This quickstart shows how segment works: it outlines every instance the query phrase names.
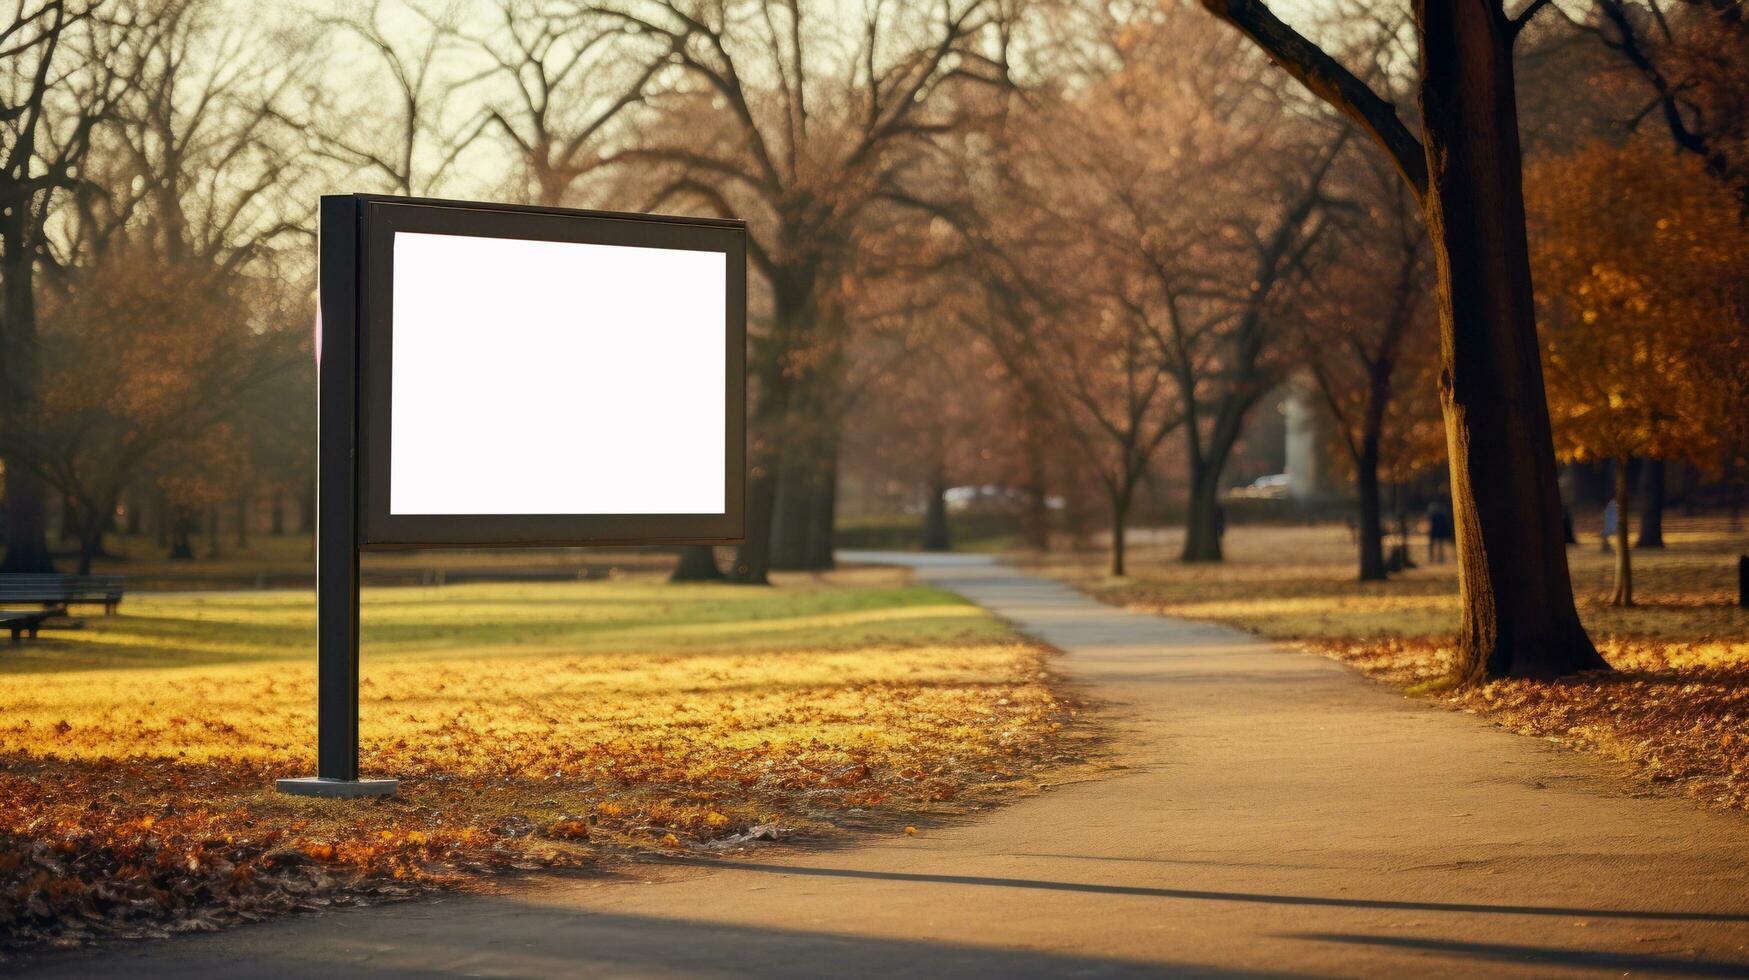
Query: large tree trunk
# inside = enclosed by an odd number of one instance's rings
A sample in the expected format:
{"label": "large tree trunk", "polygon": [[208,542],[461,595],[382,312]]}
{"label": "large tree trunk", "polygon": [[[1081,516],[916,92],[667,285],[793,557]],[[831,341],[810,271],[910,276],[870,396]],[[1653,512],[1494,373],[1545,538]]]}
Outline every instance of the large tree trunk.
{"label": "large tree trunk", "polygon": [[770,568],[815,571],[832,568],[837,481],[837,459],[841,430],[841,384],[836,356],[823,357],[794,382],[784,429],[783,459],[772,518]]}
{"label": "large tree trunk", "polygon": [[745,514],[745,538],[737,550],[730,576],[731,580],[743,584],[765,585],[769,583],[772,517],[774,512],[777,480],[769,468],[779,460],[775,449],[766,449],[761,454],[767,463],[753,465],[748,478]]}
{"label": "large tree trunk", "polygon": [[773,524],[783,452],[782,423],[787,413],[788,383],[780,367],[766,366],[760,373],[762,382],[749,423],[749,468],[745,509],[745,537],[737,551],[730,575],[731,580],[743,584],[766,585],[769,581]]}
{"label": "large tree trunk", "polygon": [[838,433],[834,431],[830,456],[823,464],[822,484],[810,516],[807,550],[804,555],[810,569],[823,570],[835,567],[835,540],[838,481]]}
{"label": "large tree trunk", "polygon": [[793,457],[789,429],[794,381],[785,362],[786,353],[806,339],[817,315],[812,301],[812,279],[805,270],[773,279],[774,322],[772,333],[749,352],[755,384],[748,428],[748,472],[744,543],[739,546],[729,577],[732,581],[744,584],[768,585],[773,553],[773,539],[780,484]]}
{"label": "large tree trunk", "polygon": [[832,567],[832,525],[835,515],[836,468],[832,460],[818,458],[821,451],[816,447],[807,452],[808,458],[796,460],[779,479],[771,530],[770,568],[786,570],[820,570]]}
{"label": "large tree trunk", "polygon": [[948,523],[946,495],[948,482],[943,468],[938,465],[933,470],[928,488],[921,545],[925,551],[949,551],[951,546]]}
{"label": "large tree trunk", "polygon": [[1614,499],[1616,511],[1616,524],[1614,529],[1615,573],[1614,587],[1611,598],[1611,605],[1630,608],[1633,604],[1632,571],[1630,548],[1629,515],[1631,481],[1627,458],[1618,458],[1614,465]]}
{"label": "large tree trunk", "polygon": [[46,535],[45,490],[40,479],[15,461],[9,459],[6,464],[4,509],[5,527],[5,556],[0,561],[0,573],[39,573],[55,571]]}
{"label": "large tree trunk", "polygon": [[1184,562],[1218,562],[1223,560],[1221,517],[1219,510],[1219,490],[1220,466],[1205,462],[1192,464],[1186,522],[1186,535],[1179,559]]}
{"label": "large tree trunk", "polygon": [[713,545],[690,545],[680,548],[678,564],[668,580],[675,582],[721,581],[726,577],[717,564]]}
{"label": "large tree trunk", "polygon": [[1640,527],[1636,547],[1644,549],[1661,549],[1665,547],[1662,522],[1666,501],[1666,465],[1663,459],[1647,459],[1642,469],[1644,485]]}
{"label": "large tree trunk", "polygon": [[1496,4],[1473,0],[1415,0],[1422,61],[1421,105],[1428,176],[1425,213],[1439,271],[1442,354],[1441,394],[1447,433],[1462,608],[1456,670],[1466,683],[1502,676],[1549,678],[1606,667],[1577,618],[1562,538],[1560,502],[1535,321],[1525,228],[1510,26]]}
{"label": "large tree trunk", "polygon": [[[34,259],[26,235],[28,207],[16,205],[0,209],[0,426],[28,431],[37,424],[37,402],[41,368],[34,299]],[[0,510],[4,510],[4,557],[0,561],[0,573],[39,573],[55,571],[47,541],[46,491],[41,478],[16,457],[6,457],[4,462],[4,499],[0,501]]]}

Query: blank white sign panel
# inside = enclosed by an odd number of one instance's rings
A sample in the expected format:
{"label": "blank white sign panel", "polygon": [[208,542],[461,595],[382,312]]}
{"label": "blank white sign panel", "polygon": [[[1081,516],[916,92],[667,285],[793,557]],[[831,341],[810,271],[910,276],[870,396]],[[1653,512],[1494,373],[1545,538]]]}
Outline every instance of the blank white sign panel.
{"label": "blank white sign panel", "polygon": [[726,256],[716,252],[396,232],[394,242],[389,512],[404,515],[721,514],[725,512]]}

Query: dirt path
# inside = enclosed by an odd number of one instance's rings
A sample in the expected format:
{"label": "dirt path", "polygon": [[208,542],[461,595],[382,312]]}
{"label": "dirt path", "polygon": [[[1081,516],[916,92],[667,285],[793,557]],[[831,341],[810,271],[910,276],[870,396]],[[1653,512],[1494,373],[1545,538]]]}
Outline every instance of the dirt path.
{"label": "dirt path", "polygon": [[39,965],[42,975],[328,976],[485,975],[1138,975],[1426,974],[1749,976],[1749,820],[1672,799],[1640,797],[1603,762],[1495,730],[1476,718],[1410,703],[1329,661],[1273,646],[1232,630],[1130,613],[1095,603],[1062,586],[974,558],[921,562],[920,576],[961,592],[1066,652],[1061,669],[1109,705],[1124,770],[1095,781],[1065,785],[962,826],[834,850],[760,855],[728,866],[662,868],[656,881],[596,878],[319,916],[57,959]]}

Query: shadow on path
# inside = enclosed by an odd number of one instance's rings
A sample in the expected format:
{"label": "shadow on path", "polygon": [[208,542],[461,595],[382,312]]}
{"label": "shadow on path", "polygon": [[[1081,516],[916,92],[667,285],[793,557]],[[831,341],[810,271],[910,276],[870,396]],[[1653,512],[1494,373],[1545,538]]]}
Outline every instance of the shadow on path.
{"label": "shadow on path", "polygon": [[1749,913],[1649,910],[1347,898],[1118,885],[1014,878],[892,872],[683,858],[671,858],[660,863],[776,874],[1049,890],[1177,899],[1279,905],[1465,913],[1646,920],[1652,921],[1749,922]]}
{"label": "shadow on path", "polygon": [[1555,947],[1369,935],[1308,933],[1288,935],[1284,938],[1400,949],[1495,961],[1519,963],[1545,963],[1549,965],[1652,973],[1662,975],[1704,977],[1744,977],[1746,968],[1744,964],[1713,960],[1685,959],[1655,955],[1564,949]]}
{"label": "shadow on path", "polygon": [[[137,948],[138,957],[113,949],[103,965],[107,973],[188,978],[405,978],[439,976],[738,976],[783,977],[865,976],[1045,978],[1054,977],[1140,978],[1173,975],[1225,978],[1287,977],[1294,974],[1226,969],[1211,964],[1148,961],[910,939],[893,939],[720,923],[692,919],[584,912],[498,897],[470,899],[455,906],[466,910],[470,927],[459,932],[413,906],[350,913],[327,922],[325,942],[308,942],[309,930],[294,922],[272,924],[237,933],[187,938],[178,944]],[[91,957],[71,954],[22,964],[28,976],[90,976]]]}

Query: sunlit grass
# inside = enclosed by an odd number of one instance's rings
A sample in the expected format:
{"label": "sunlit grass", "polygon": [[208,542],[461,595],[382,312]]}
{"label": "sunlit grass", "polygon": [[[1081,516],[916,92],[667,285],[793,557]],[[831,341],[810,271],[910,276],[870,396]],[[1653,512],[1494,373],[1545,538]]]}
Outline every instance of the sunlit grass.
{"label": "sunlit grass", "polygon": [[[775,650],[991,638],[1006,635],[993,620],[948,594],[912,587],[841,588],[800,584],[778,590],[747,590],[714,585],[671,585],[655,580],[602,583],[503,584],[366,589],[360,610],[365,665],[406,657],[439,658],[460,651],[471,657],[505,653],[681,650],[693,648]],[[314,664],[315,622],[313,596],[306,591],[129,595],[118,617],[87,616],[80,630],[49,630],[41,643],[18,646],[0,661],[0,674],[124,668],[143,665],[158,670],[190,665],[282,660]]]}
{"label": "sunlit grass", "polygon": [[[0,841],[45,841],[115,870],[222,839],[235,866],[291,841],[371,879],[459,881],[468,866],[589,861],[601,848],[694,847],[765,824],[786,835],[828,832],[839,822],[894,824],[982,805],[1027,788],[1048,764],[1072,760],[1071,710],[1052,689],[1044,652],[959,597],[869,572],[792,579],[777,589],[667,584],[658,580],[366,590],[362,607],[361,732],[363,770],[404,780],[393,801],[346,805],[276,795],[271,778],[314,773],[316,686],[313,599],[307,592],[129,595],[118,617],[88,616],[82,629],[55,630],[0,657]],[[501,839],[491,829],[506,816],[529,820],[538,833]],[[590,824],[589,838],[544,832],[569,820]]]}

